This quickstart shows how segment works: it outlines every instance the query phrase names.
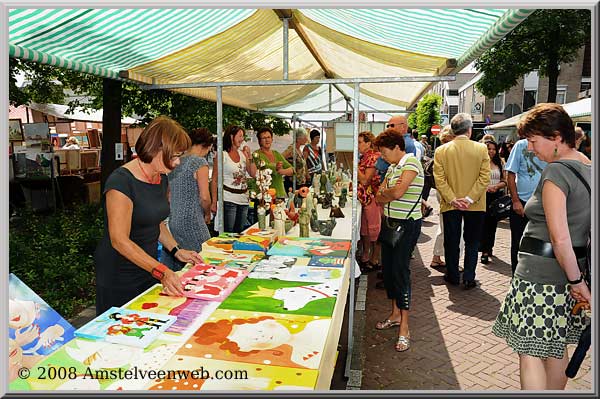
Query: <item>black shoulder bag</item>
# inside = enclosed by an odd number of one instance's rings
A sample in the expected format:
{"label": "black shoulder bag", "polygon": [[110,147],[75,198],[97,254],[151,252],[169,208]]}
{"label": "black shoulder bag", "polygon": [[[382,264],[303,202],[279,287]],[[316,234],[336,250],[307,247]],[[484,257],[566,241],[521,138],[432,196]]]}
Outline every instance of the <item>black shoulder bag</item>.
{"label": "black shoulder bag", "polygon": [[[587,247],[586,258],[586,265],[579,265],[584,279],[587,285],[591,288],[591,231],[590,229]],[[591,189],[588,183],[584,178],[573,166],[563,162],[557,161],[556,163],[561,164],[570,169],[573,174],[581,181],[587,190],[590,197],[590,206],[591,204]]]}
{"label": "black shoulder bag", "polygon": [[[410,217],[416,206],[420,203],[421,193],[413,206],[407,217],[406,221],[403,221],[400,223],[390,221],[390,217],[384,217],[383,220],[378,238],[379,241],[393,248],[397,246],[401,240],[406,230],[408,224],[409,224],[415,221]],[[388,204],[388,215],[390,212],[390,201]]]}

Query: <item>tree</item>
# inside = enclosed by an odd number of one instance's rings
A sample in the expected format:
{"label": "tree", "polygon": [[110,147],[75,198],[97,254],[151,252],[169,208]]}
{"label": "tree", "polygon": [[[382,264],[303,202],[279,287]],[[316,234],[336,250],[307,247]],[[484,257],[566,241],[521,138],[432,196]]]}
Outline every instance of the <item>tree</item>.
{"label": "tree", "polygon": [[483,73],[483,77],[477,82],[476,87],[486,97],[492,98],[514,86],[519,78],[526,74],[535,70],[539,71],[540,76],[545,76],[549,78],[548,102],[556,102],[557,82],[560,71],[559,67],[561,63],[568,63],[574,61],[580,48],[590,40],[591,32],[591,15],[590,10],[578,9],[546,9],[536,11],[523,22],[475,61],[475,67]]}
{"label": "tree", "polygon": [[[79,107],[101,110],[103,98],[103,79],[96,76],[13,58],[10,58],[9,81],[9,96],[10,104],[16,106],[29,104],[29,102],[66,104],[72,109]],[[167,115],[178,121],[186,129],[205,127],[216,133],[216,103],[164,90],[143,91],[138,85],[131,83],[122,83],[122,116],[140,116],[145,124],[158,115]],[[236,124],[255,130],[263,126],[270,126],[277,135],[287,134],[292,127],[285,121],[275,117],[223,104],[223,125]],[[17,87],[17,76],[21,72],[29,83],[23,87]],[[65,95],[65,90],[71,90],[74,95],[90,99],[85,103],[75,96],[68,99]]]}
{"label": "tree", "polygon": [[412,112],[408,117],[407,120],[407,124],[410,129],[413,129],[417,127],[417,124],[416,117],[417,116],[416,112]]}
{"label": "tree", "polygon": [[430,133],[430,127],[441,122],[440,108],[442,104],[442,98],[440,95],[433,93],[428,93],[419,100],[415,113],[416,117],[416,127],[420,135]]}

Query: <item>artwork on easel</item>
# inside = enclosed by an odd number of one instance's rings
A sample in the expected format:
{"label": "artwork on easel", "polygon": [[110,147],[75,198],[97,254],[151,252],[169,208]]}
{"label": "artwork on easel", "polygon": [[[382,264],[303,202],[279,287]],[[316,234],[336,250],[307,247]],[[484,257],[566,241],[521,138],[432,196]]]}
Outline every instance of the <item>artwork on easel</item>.
{"label": "artwork on easel", "polygon": [[9,141],[25,141],[22,124],[20,119],[9,119]]}
{"label": "artwork on easel", "polygon": [[77,337],[95,340],[104,340],[109,342],[138,347],[145,348],[175,322],[176,317],[174,316],[139,311],[116,307],[112,307],[102,314],[74,332]]}
{"label": "artwork on easel", "polygon": [[213,390],[227,391],[232,390],[295,390],[311,390],[315,389],[318,377],[318,370],[310,369],[301,369],[293,367],[284,367],[261,364],[258,368],[256,364],[209,359],[192,356],[178,355],[173,357],[164,365],[163,370],[205,370],[212,376],[217,375],[217,370],[234,370],[245,373],[246,378],[241,379],[222,379],[212,378],[204,380],[191,378],[163,379],[156,379],[145,389],[169,392],[177,390],[200,390],[204,391]]}
{"label": "artwork on easel", "polygon": [[52,353],[74,338],[74,328],[41,298],[15,275],[11,273],[9,277],[9,318],[8,322],[9,332],[9,376],[11,381],[16,378],[18,370],[22,367],[30,368],[46,356]]}
{"label": "artwork on easel", "polygon": [[219,309],[227,309],[289,314],[323,316],[330,317],[333,312],[339,289],[339,283],[325,283],[294,281],[258,279],[246,278],[222,303]]}
{"label": "artwork on easel", "polygon": [[246,311],[218,309],[177,352],[176,357],[180,355],[257,364],[312,369],[318,369],[332,320],[328,317],[320,317],[296,315],[287,315]]}
{"label": "artwork on easel", "polygon": [[29,142],[33,142],[50,141],[50,133],[49,126],[47,122],[40,122],[38,123],[27,123],[23,124],[23,129],[25,140]]}
{"label": "artwork on easel", "polygon": [[171,315],[178,318],[165,332],[184,336],[195,331],[218,306],[219,302],[206,301],[184,297],[170,296],[162,293],[162,285],[156,284],[124,306],[127,309],[141,311],[148,311],[154,313]]}
{"label": "artwork on easel", "polygon": [[276,243],[267,251],[268,255],[303,256],[328,256],[347,257],[351,246],[351,241],[338,239],[311,238],[297,237],[279,237]]}
{"label": "artwork on easel", "polygon": [[213,301],[221,301],[227,297],[233,290],[248,274],[246,270],[218,267],[202,264],[197,264],[191,268],[181,276],[181,281],[184,288],[184,295],[191,298]]}

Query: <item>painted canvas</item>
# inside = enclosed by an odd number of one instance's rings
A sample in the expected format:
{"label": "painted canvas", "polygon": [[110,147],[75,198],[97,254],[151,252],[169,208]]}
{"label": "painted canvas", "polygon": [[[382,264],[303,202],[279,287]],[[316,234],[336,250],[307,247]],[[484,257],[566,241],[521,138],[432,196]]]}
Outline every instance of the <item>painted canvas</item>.
{"label": "painted canvas", "polygon": [[223,301],[219,309],[226,309],[304,315],[331,317],[338,293],[339,285],[324,283],[312,283],[295,281],[271,280],[247,278]]}
{"label": "painted canvas", "polygon": [[267,253],[271,255],[300,256],[328,256],[347,257],[351,246],[351,241],[338,239],[311,238],[299,237],[279,237],[276,243],[272,245],[271,249]]}
{"label": "painted canvas", "polygon": [[312,256],[307,266],[328,267],[343,268],[346,257],[326,256]]}
{"label": "painted canvas", "polygon": [[[28,379],[16,379],[10,385],[10,390],[139,390],[153,381],[147,376],[147,370],[157,370],[171,358],[182,344],[163,340],[159,338],[145,349],[124,345],[115,344],[102,341],[91,341],[84,339],[75,338],[38,364],[41,369],[32,369]],[[53,378],[41,374],[41,370],[49,370],[51,367],[62,367],[74,371],[74,375],[65,376],[58,374]],[[119,379],[119,373],[136,367],[138,371],[137,378]]]}
{"label": "painted canvas", "polygon": [[264,255],[264,249],[254,250],[244,250],[234,249],[233,244],[239,239],[228,237],[213,237],[206,241],[202,245],[202,252],[212,252],[226,254],[240,253],[247,254],[253,254]]}
{"label": "painted canvas", "polygon": [[343,269],[338,268],[320,267],[298,266],[293,266],[288,272],[285,277],[284,280],[296,281],[319,282],[325,283],[326,282],[333,286],[340,288],[343,274]]}
{"label": "painted canvas", "polygon": [[[162,369],[179,371],[179,378],[173,379],[160,379],[152,382],[146,389],[161,391],[213,390],[313,390],[317,384],[318,370],[274,366],[262,364],[257,366],[256,364],[216,360],[199,357],[177,355],[170,359]],[[235,377],[230,379],[220,379],[216,378],[198,379],[192,377],[191,370],[205,370],[209,376],[217,376],[217,372]]]}
{"label": "painted canvas", "polygon": [[23,129],[22,127],[21,120],[19,119],[9,119],[9,141],[24,141]]}
{"label": "painted canvas", "polygon": [[200,254],[204,262],[203,263],[213,266],[225,266],[225,264],[229,262],[248,263],[254,262],[264,258],[264,254],[258,255],[233,253],[229,254],[219,253],[214,252],[202,251]]}
{"label": "painted canvas", "polygon": [[159,314],[165,314],[177,317],[177,320],[169,327],[164,332],[170,333],[186,337],[190,335],[215,311],[219,304],[218,302],[207,301],[183,297],[168,296],[162,292],[162,285],[157,284],[146,291],[124,306],[127,309],[141,311],[148,311]]}
{"label": "painted canvas", "polygon": [[235,310],[218,309],[177,352],[176,357],[180,355],[219,360],[225,360],[264,365],[314,369],[318,369],[332,319],[325,317],[320,317],[251,312]]}
{"label": "painted canvas", "polygon": [[50,132],[48,123],[44,122],[38,123],[27,123],[23,124],[23,130],[26,141],[36,141],[49,140],[50,136]]}
{"label": "painted canvas", "polygon": [[181,277],[181,281],[184,287],[184,295],[191,298],[215,301],[221,301],[227,297],[231,292],[249,273],[244,270],[218,267],[202,264],[198,264],[186,271]]}
{"label": "painted canvas", "polygon": [[257,264],[249,275],[250,278],[263,279],[270,279],[291,280],[287,277],[292,267],[297,264],[308,264],[308,258],[278,256],[274,255],[257,263]]}
{"label": "painted canvas", "polygon": [[104,340],[109,342],[138,347],[145,348],[175,322],[177,317],[168,315],[132,310],[116,307],[112,307],[105,312],[75,331],[75,336],[93,340]]}
{"label": "painted canvas", "polygon": [[9,318],[8,322],[9,332],[9,378],[13,381],[17,376],[18,370],[22,367],[30,368],[40,361],[46,356],[52,353],[74,338],[74,328],[41,298],[15,275],[10,272],[9,277]]}

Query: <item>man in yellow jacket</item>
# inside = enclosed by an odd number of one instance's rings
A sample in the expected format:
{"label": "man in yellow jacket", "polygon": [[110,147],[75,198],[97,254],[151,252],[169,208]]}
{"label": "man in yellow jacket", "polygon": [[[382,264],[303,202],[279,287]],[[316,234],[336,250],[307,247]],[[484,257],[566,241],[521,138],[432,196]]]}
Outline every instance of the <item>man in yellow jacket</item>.
{"label": "man in yellow jacket", "polygon": [[436,149],[434,156],[434,176],[436,187],[442,199],[440,206],[443,218],[444,228],[444,249],[447,271],[443,280],[457,286],[460,282],[458,266],[459,262],[459,249],[461,226],[464,220],[464,236],[465,247],[463,285],[466,290],[476,287],[475,276],[475,271],[477,263],[479,242],[482,230],[486,208],[486,190],[490,180],[490,161],[486,145],[470,140],[473,125],[470,115],[460,112],[451,119],[451,128],[456,139]]}

